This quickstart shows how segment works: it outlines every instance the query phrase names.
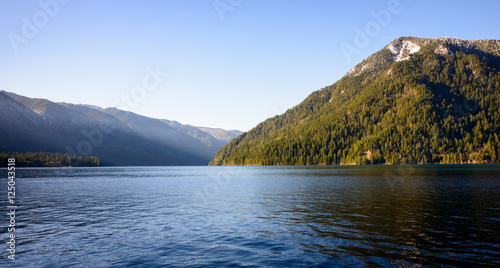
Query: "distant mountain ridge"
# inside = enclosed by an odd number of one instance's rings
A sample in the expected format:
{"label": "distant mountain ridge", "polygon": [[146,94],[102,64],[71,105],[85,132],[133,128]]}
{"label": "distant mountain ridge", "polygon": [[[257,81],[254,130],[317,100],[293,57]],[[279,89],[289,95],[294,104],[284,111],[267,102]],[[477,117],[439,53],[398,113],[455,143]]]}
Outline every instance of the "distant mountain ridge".
{"label": "distant mountain ridge", "polygon": [[[0,142],[0,151],[11,152],[39,152],[68,153],[80,156],[98,156],[105,165],[206,165],[213,157],[217,151],[229,141],[216,138],[198,128],[180,124],[173,128],[166,123],[172,121],[149,118],[130,112],[112,108],[104,109],[98,106],[66,103],[55,103],[45,99],[35,99],[4,91],[0,91],[0,112],[2,113],[0,131],[2,138]],[[228,137],[238,137],[233,131],[227,131]],[[192,131],[181,131],[188,128]]]}
{"label": "distant mountain ridge", "polygon": [[223,147],[211,161],[210,165],[321,165],[344,164],[413,164],[436,163],[500,163],[500,40],[465,40],[448,37],[434,39],[411,37],[403,37],[395,40],[354,67],[342,78],[332,85],[312,93],[301,103],[283,114],[266,120]]}
{"label": "distant mountain ridge", "polygon": [[233,139],[239,136],[243,132],[236,130],[227,130],[215,128],[201,127],[197,127],[189,125],[184,125],[176,121],[161,119],[161,121],[180,132],[195,138],[197,139],[207,146],[213,148],[217,148],[217,151],[214,152],[214,155],[223,146]]}

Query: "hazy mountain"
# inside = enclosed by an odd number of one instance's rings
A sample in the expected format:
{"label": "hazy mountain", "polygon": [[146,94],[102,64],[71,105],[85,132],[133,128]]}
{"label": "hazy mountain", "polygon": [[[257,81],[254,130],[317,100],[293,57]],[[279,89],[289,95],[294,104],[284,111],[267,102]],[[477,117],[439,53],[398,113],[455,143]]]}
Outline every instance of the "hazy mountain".
{"label": "hazy mountain", "polygon": [[236,130],[227,130],[215,128],[201,127],[197,127],[189,125],[184,125],[176,121],[172,121],[164,119],[160,120],[175,129],[200,141],[207,146],[212,149],[213,155],[221,148],[226,144],[232,139],[237,137],[243,132]]}
{"label": "hazy mountain", "polygon": [[207,133],[220,140],[226,141],[228,142],[242,134],[243,132],[236,130],[226,130],[218,128],[214,128],[200,127],[199,129]]}
{"label": "hazy mountain", "polygon": [[66,153],[84,156],[90,155],[97,156],[103,161],[104,165],[206,165],[217,151],[224,143],[208,146],[197,139],[183,133],[167,125],[163,121],[112,108],[103,109],[99,107],[90,105],[78,105],[66,103],[56,103],[43,99],[33,99],[8,92],[0,91],[0,112],[2,112],[0,131],[0,151],[11,152],[41,152]]}
{"label": "hazy mountain", "polygon": [[202,142],[171,127],[160,120],[141,116],[131,112],[124,111],[114,108],[109,108],[102,110],[105,112],[116,117],[140,135],[148,139],[171,147],[186,152],[199,156],[205,159],[209,159],[214,156],[217,150],[211,150],[210,147],[204,145]]}
{"label": "hazy mountain", "polygon": [[262,165],[295,164],[335,164],[464,163],[500,163],[500,40],[476,40],[470,41],[452,38],[427,39],[406,37],[397,39],[356,66],[335,84],[312,93],[300,104],[281,115],[269,119],[233,140],[218,152],[211,164],[216,165],[231,165],[258,164]]}

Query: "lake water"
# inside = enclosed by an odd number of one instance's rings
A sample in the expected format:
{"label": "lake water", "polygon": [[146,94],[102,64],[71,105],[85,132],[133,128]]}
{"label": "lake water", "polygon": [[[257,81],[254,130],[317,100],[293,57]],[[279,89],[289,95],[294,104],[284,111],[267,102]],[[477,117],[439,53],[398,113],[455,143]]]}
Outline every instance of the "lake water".
{"label": "lake water", "polygon": [[[327,267],[386,266],[395,267],[434,266],[445,267],[500,266],[500,166],[440,165],[436,166],[272,167],[143,167],[28,169],[17,169],[16,261],[7,260],[7,234],[8,216],[2,212],[2,266],[63,267],[154,267],[163,266],[204,267]],[[2,200],[3,212],[7,211],[7,175],[5,171],[0,181],[5,196]]]}

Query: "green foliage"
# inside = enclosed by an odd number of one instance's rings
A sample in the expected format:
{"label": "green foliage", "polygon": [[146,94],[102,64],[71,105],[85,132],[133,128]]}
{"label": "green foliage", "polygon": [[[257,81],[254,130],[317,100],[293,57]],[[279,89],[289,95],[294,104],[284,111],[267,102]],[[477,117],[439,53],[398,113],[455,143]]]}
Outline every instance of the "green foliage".
{"label": "green foliage", "polygon": [[[437,41],[426,41],[419,52],[406,61],[396,62],[389,60],[391,56],[389,49],[384,49],[361,63],[367,69],[356,75],[348,75],[334,84],[313,93],[300,104],[282,115],[271,118],[229,143],[218,152],[210,165],[321,165],[344,164],[415,164],[438,163],[500,163],[500,72],[499,47],[495,44],[493,51],[484,50],[460,49],[455,45]],[[438,55],[433,52],[440,44],[453,51],[453,55]],[[479,47],[489,47],[487,43],[481,43]]]}
{"label": "green foliage", "polygon": [[58,153],[39,152],[17,153],[10,153],[2,152],[0,155],[0,167],[7,167],[9,157],[10,158],[16,158],[16,167],[45,167],[76,166],[83,167],[102,166],[102,161],[97,157],[93,156],[81,157],[83,156],[77,157],[73,155]]}

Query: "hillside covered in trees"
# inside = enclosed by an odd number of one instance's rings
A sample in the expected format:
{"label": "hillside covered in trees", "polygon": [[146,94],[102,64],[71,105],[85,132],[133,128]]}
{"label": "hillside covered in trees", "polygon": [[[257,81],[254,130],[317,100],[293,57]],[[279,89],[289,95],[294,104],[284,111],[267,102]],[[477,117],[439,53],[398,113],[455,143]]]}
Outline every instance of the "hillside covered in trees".
{"label": "hillside covered in trees", "polygon": [[479,40],[469,41],[451,38],[428,39],[407,37],[398,39],[356,66],[344,77],[333,85],[314,92],[301,103],[281,115],[269,119],[233,140],[219,151],[210,164],[215,165],[316,165],[347,164],[415,164],[438,163],[500,163],[500,40]]}

